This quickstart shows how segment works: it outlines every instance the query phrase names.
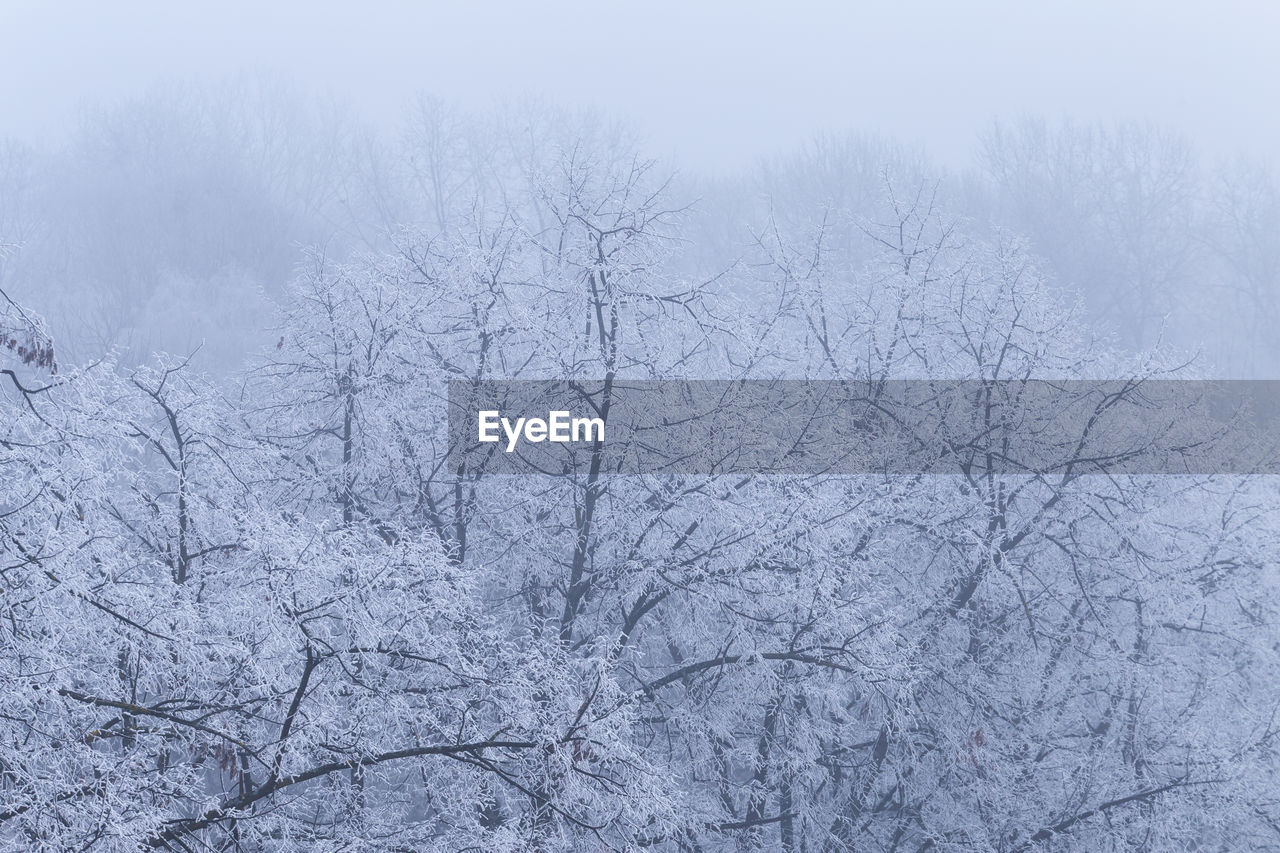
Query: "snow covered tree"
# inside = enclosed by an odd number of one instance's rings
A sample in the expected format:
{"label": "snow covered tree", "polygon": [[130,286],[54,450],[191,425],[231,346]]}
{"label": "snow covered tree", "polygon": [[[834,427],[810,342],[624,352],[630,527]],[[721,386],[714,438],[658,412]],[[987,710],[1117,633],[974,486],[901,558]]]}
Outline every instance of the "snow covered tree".
{"label": "snow covered tree", "polygon": [[[706,282],[675,268],[688,219],[667,175],[611,133],[501,133],[457,175],[437,171],[467,150],[449,117],[427,108],[417,136],[423,206],[357,256],[309,255],[282,306],[273,340],[234,385],[206,380],[186,360],[161,357],[145,367],[56,365],[45,326],[5,300],[0,439],[0,844],[12,849],[329,850],[1262,850],[1274,846],[1277,646],[1274,577],[1275,483],[1265,477],[1136,475],[1126,464],[1196,450],[1173,440],[1186,413],[1145,407],[1147,383],[1186,374],[1168,355],[1123,356],[1096,345],[1020,239],[973,234],[941,215],[934,184],[893,180],[880,202],[827,218],[804,191],[743,235],[743,263]],[[662,379],[772,380],[779,377],[858,382],[882,416],[897,418],[914,470],[874,473],[609,470],[602,446],[579,449],[581,465],[514,477],[479,456],[457,464],[447,448],[448,382],[565,379],[580,402],[606,414],[630,381]],[[1066,412],[1019,405],[1043,381],[1127,377],[1112,394],[1087,383],[1063,386]],[[1145,413],[1148,437],[1122,449],[1097,426],[1123,423],[1122,412]],[[923,403],[894,396],[902,380],[926,392]]]}

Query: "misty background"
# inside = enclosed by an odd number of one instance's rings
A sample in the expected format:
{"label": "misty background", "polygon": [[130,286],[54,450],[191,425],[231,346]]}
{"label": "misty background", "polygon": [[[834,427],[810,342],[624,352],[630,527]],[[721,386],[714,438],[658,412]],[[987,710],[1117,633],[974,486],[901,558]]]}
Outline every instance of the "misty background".
{"label": "misty background", "polygon": [[[1276,851],[1280,834],[1280,483],[1269,413],[1275,381],[1225,397],[1199,378],[1280,378],[1280,178],[1275,5],[1123,3],[818,4],[0,3],[0,850],[447,851],[1143,851]],[[611,434],[515,477],[490,446],[459,454],[472,397],[503,413],[597,412]],[[637,384],[663,380],[634,433],[614,431]],[[647,421],[690,428],[663,446]],[[723,380],[701,396],[676,379]],[[797,470],[812,449],[836,452]]]}
{"label": "misty background", "polygon": [[264,341],[273,305],[309,246],[335,258],[377,246],[392,228],[440,223],[440,202],[423,181],[431,151],[458,170],[458,151],[480,140],[531,138],[533,125],[614,124],[675,177],[678,197],[692,203],[689,243],[698,246],[676,262],[678,274],[707,275],[739,264],[770,218],[809,220],[815,208],[870,222],[889,178],[935,185],[946,211],[978,229],[1008,229],[1027,238],[1058,286],[1080,295],[1100,337],[1124,347],[1174,346],[1217,377],[1273,376],[1279,366],[1269,347],[1280,264],[1280,207],[1273,153],[1280,149],[1276,7],[1254,1],[1204,8],[1153,3],[803,4],[376,4],[360,10],[336,3],[256,4],[46,4],[16,0],[0,9],[0,242],[12,248],[0,263],[0,287],[48,317],[62,356],[86,360],[114,348],[125,365],[158,351],[199,352],[197,365],[218,372],[232,369]]}

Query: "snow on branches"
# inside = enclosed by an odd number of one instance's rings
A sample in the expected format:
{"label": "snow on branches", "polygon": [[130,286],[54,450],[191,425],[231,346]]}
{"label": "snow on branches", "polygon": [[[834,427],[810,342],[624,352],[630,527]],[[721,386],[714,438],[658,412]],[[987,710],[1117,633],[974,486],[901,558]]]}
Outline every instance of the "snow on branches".
{"label": "snow on branches", "polygon": [[[1131,370],[1137,378],[1170,374],[1157,360],[1126,364],[1088,342],[1018,241],[970,239],[940,215],[930,187],[887,193],[873,213],[795,229],[776,217],[735,269],[712,281],[684,282],[666,264],[682,234],[681,207],[655,168],[601,133],[463,176],[437,227],[397,230],[384,250],[336,262],[317,255],[295,281],[273,340],[231,393],[173,358],[128,373],[106,363],[65,374],[57,385],[0,402],[0,847],[37,850],[804,850],[1263,849],[1274,842],[1276,622],[1271,540],[1280,501],[1263,477],[1131,477],[1068,464],[1054,474],[1008,475],[976,463],[1006,435],[980,399],[961,401],[918,450],[955,467],[930,476],[614,476],[600,464],[540,477],[494,476],[482,462],[446,465],[444,382],[557,377],[600,383],[599,407],[623,381],[667,376],[968,379],[987,384]],[[41,324],[9,302],[0,303],[0,350],[26,367],[55,371],[51,341]]]}

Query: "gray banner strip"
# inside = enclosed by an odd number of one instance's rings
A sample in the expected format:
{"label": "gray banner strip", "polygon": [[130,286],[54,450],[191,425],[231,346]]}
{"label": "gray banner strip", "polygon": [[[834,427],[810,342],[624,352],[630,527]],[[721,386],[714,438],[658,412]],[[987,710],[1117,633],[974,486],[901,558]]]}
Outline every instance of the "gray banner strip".
{"label": "gray banner strip", "polygon": [[1264,380],[892,380],[880,382],[787,380],[537,381],[450,381],[448,388],[450,470],[504,474],[583,475],[595,468],[605,474],[724,475],[750,473],[788,475],[897,473],[956,474],[1215,474],[1280,473],[1280,381]]}

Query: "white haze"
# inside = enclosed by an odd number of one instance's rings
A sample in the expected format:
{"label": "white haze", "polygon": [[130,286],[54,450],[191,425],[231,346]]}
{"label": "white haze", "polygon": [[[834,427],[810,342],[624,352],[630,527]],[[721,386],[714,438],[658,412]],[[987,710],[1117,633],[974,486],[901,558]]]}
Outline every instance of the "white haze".
{"label": "white haze", "polygon": [[993,118],[1029,113],[1082,120],[1150,120],[1185,134],[1212,157],[1272,157],[1280,147],[1280,64],[1280,5],[1253,0],[1209,4],[1092,0],[859,3],[805,0],[785,3],[659,0],[644,3],[554,2],[292,2],[49,2],[5,0],[0,13],[0,132],[38,138],[66,127],[80,104],[133,95],[162,76],[215,80],[245,72],[285,74],[307,89],[331,93],[385,128],[395,125],[403,102],[419,90],[476,105],[524,95],[544,95],[567,107],[592,106],[643,128],[656,154],[674,153],[687,168],[710,172],[742,167],[758,157],[794,147],[821,130],[872,129],[923,146],[947,165],[964,163],[978,133]]}
{"label": "white haze", "polygon": [[[1266,392],[1231,396],[1193,378],[1280,377],[1280,189],[1275,5],[1232,3],[838,3],[61,3],[0,3],[0,851],[421,852],[1119,853],[1233,853],[1280,850],[1280,488]],[[516,426],[470,453],[469,400]],[[537,441],[564,413],[599,424],[589,441]],[[1231,400],[1258,399],[1257,420],[1219,418]],[[649,401],[631,433],[614,430],[637,399]]]}

